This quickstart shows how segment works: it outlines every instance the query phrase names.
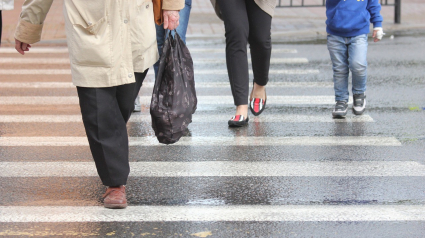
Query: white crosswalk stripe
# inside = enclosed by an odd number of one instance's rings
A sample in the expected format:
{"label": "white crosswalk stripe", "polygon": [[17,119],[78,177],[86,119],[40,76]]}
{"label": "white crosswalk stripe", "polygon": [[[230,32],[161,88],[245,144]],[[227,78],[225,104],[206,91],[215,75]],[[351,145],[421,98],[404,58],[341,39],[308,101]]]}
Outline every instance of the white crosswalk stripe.
{"label": "white crosswalk stripe", "polygon": [[70,82],[0,82],[0,88],[10,88],[27,89],[40,88],[44,89],[61,88],[71,88],[75,89],[75,86]]}
{"label": "white crosswalk stripe", "polygon": [[[79,102],[78,97],[74,96],[63,96],[59,97],[55,96],[32,96],[0,96],[0,105],[15,105],[19,104],[26,105],[55,105],[78,104]],[[267,104],[284,105],[300,104],[319,105],[331,105],[335,104],[335,100],[334,96],[267,96]],[[226,105],[230,104],[233,105],[233,96],[197,96],[198,104],[211,105]],[[140,99],[141,104],[150,105],[151,100],[151,96],[141,96]],[[353,103],[351,97],[349,103]]]}
{"label": "white crosswalk stripe", "polygon": [[0,69],[0,75],[69,75],[71,74],[71,70],[69,69],[18,69]]}
{"label": "white crosswalk stripe", "polygon": [[[73,84],[69,82],[0,82],[0,88],[22,88],[20,89],[29,88],[76,88]],[[333,82],[269,82],[267,85],[272,88],[278,87],[279,88],[293,88],[297,87],[308,88],[333,88]],[[230,88],[229,82],[196,82],[196,88]],[[148,88],[152,89],[154,85],[154,82],[144,82],[142,88],[144,89]]]}
{"label": "white crosswalk stripe", "polygon": [[[58,53],[56,54],[68,53],[68,48],[62,47],[35,47],[29,51],[25,53],[29,53],[47,54],[53,54]],[[224,48],[220,49],[214,48],[199,48],[191,47],[190,50],[191,53],[225,53],[225,52]],[[295,49],[279,48],[273,48],[271,53],[290,53],[294,54],[299,52]],[[17,53],[17,51],[13,48],[0,48],[0,53]],[[251,50],[247,49],[248,53],[251,52],[249,51]]]}
{"label": "white crosswalk stripe", "polygon": [[[404,176],[425,176],[425,165],[416,162],[408,161],[329,161],[325,162],[311,161],[274,161],[256,162],[234,161],[209,161],[205,162],[134,162],[130,163],[131,171],[129,176],[146,177],[235,177],[273,177],[277,176],[282,177],[288,176],[321,177],[325,176],[334,177],[358,177],[367,176],[371,177]],[[0,177],[77,177],[98,176],[94,162],[0,162]]]}
{"label": "white crosswalk stripe", "polygon": [[[269,74],[272,75],[276,74],[293,75],[298,75],[315,74],[319,74],[319,70],[313,69],[309,69],[307,70],[269,70]],[[196,70],[195,68],[195,75],[227,75],[229,71],[225,70]],[[253,74],[252,70],[249,70],[249,74]]]}
{"label": "white crosswalk stripe", "polygon": [[[270,64],[300,64],[307,63],[309,62],[307,58],[273,58],[270,60]],[[226,63],[226,59],[221,58],[219,59],[211,59],[208,58],[204,59],[195,59],[194,62],[195,65],[199,65],[218,64],[224,64]],[[250,64],[252,63],[251,59],[248,59],[248,63]]]}
{"label": "white crosswalk stripe", "polygon": [[255,205],[251,206],[243,205],[237,206],[227,205],[225,206],[133,206],[120,211],[110,210],[95,206],[90,206],[38,207],[37,206],[25,207],[16,206],[12,207],[0,207],[0,222],[157,222],[196,221],[200,222],[213,221],[254,221],[258,222],[275,221],[330,221],[339,222],[348,221],[352,222],[361,221],[398,221],[425,221],[425,205],[382,205],[368,206],[352,205],[348,206],[316,205],[288,205],[284,206],[268,205]]}
{"label": "white crosswalk stripe", "polygon": [[[24,69],[20,70],[12,69],[0,69],[0,75],[71,75],[71,69]],[[271,75],[299,75],[314,74],[318,74],[320,70],[312,69],[306,70],[270,70],[269,73]],[[226,75],[228,74],[227,70],[195,70],[195,75]],[[152,70],[148,71],[148,75],[153,75],[154,73]],[[248,70],[250,74],[253,74],[252,70]]]}
{"label": "white crosswalk stripe", "polygon": [[[0,59],[0,64],[47,64],[51,65],[70,64],[70,60],[67,58],[26,58],[18,57],[20,58],[14,57],[5,57]],[[272,58],[270,61],[271,64],[294,64],[307,63],[309,62],[307,58]],[[226,60],[222,58],[201,58],[193,60],[195,65],[218,64],[225,64]],[[248,59],[248,62],[251,63],[251,59]]]}
{"label": "white crosswalk stripe", "polygon": [[[189,49],[191,53],[225,53],[225,51],[224,46],[222,49],[212,48],[198,48],[192,47]],[[299,52],[295,49],[281,48],[274,47],[273,49],[272,47],[272,53],[288,53],[295,54]],[[250,49],[247,49],[247,52],[250,53]]]}
{"label": "white crosswalk stripe", "polygon": [[70,60],[67,58],[28,58],[18,57],[20,58],[14,57],[3,57],[5,58],[0,58],[0,64],[46,64],[53,65],[70,64]]}
{"label": "white crosswalk stripe", "polygon": [[[344,145],[349,146],[401,146],[401,143],[395,137],[384,137],[374,136],[370,137],[366,136],[350,136],[320,137],[299,136],[297,137],[228,137],[204,137],[200,136],[192,137],[183,137],[176,143],[172,145],[166,145],[158,143],[156,137],[148,136],[150,137],[130,137],[130,146],[223,146],[308,146],[340,146]],[[0,146],[87,146],[88,142],[86,137],[0,137]]]}
{"label": "white crosswalk stripe", "polygon": [[[291,114],[293,115],[266,115],[259,117],[250,118],[251,121],[263,123],[272,122],[290,122],[294,123],[305,122],[326,122],[330,123],[360,122],[374,122],[373,118],[368,115],[356,116],[348,116],[344,119],[335,119],[329,116],[305,115]],[[0,115],[0,123],[33,123],[42,122],[47,123],[82,122],[82,118],[81,115]],[[193,123],[197,123],[224,122],[229,119],[229,115],[208,114],[204,115],[195,113],[192,117]],[[133,114],[128,122],[151,122],[151,115],[143,115]]]}
{"label": "white crosswalk stripe", "polygon": [[[67,54],[68,52],[68,48],[66,47],[34,47],[30,49],[31,50],[25,53],[27,54]],[[0,54],[18,54],[15,48],[0,48]]]}

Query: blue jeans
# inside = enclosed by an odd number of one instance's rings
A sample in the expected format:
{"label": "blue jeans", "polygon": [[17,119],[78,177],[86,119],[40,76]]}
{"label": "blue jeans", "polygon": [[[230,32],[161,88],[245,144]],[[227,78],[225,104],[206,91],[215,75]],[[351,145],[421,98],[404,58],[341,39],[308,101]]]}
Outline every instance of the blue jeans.
{"label": "blue jeans", "polygon": [[[179,35],[184,42],[186,43],[186,35],[189,19],[191,8],[192,0],[185,0],[185,6],[179,13],[180,18],[179,19],[179,25],[176,30]],[[158,51],[160,55],[162,54],[162,50],[165,40],[168,36],[168,30],[164,30],[163,25],[160,26],[156,25],[156,29],[157,41]],[[159,66],[159,61],[154,64],[155,78],[156,78]],[[174,32],[172,32],[173,37],[174,36]]]}
{"label": "blue jeans", "polygon": [[332,35],[328,35],[327,40],[327,45],[333,65],[333,75],[335,95],[335,101],[344,101],[348,102],[349,97],[348,84],[349,71],[351,70],[352,76],[352,94],[361,94],[366,91],[367,71],[367,59],[368,35],[364,34],[353,37],[343,37]]}

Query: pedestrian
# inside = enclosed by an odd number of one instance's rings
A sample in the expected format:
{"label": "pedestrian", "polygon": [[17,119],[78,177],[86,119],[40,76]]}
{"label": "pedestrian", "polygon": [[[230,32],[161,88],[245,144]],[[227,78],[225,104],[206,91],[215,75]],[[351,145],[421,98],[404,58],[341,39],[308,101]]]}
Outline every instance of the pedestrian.
{"label": "pedestrian", "polygon": [[0,0],[0,46],[1,44],[2,28],[2,11],[5,10],[13,10],[14,8],[14,0]]}
{"label": "pedestrian", "polygon": [[[186,34],[191,10],[192,0],[185,0],[185,6],[179,13],[179,25],[176,29],[176,31],[179,35],[185,44],[186,42]],[[158,50],[158,51],[161,57],[162,53],[162,50],[165,40],[168,36],[168,30],[164,29],[163,25],[159,25],[155,24]],[[141,110],[141,105],[139,95],[138,95],[135,101],[134,106],[134,111],[136,112],[140,112]],[[159,67],[159,59],[154,65],[155,79],[157,78],[158,69]]]}
{"label": "pedestrian", "polygon": [[[134,101],[148,70],[158,59],[154,22],[153,5],[152,1],[106,1],[64,0],[65,25],[70,56],[73,83],[77,88],[83,121],[92,154],[99,175],[103,184],[108,187],[104,196],[104,207],[109,208],[125,208],[127,204],[125,189],[129,172],[129,145],[126,124],[134,107]],[[53,0],[25,0],[15,34],[16,42],[15,49],[22,54],[29,50],[30,44],[39,42],[45,17],[51,6]],[[178,11],[184,7],[184,0],[163,0],[164,27],[173,30],[178,26]]]}
{"label": "pedestrian", "polygon": [[250,95],[249,103],[249,107],[254,116],[258,116],[263,112],[267,100],[265,87],[268,81],[271,52],[271,26],[272,18],[276,4],[276,0],[211,0],[218,16],[224,21],[226,42],[226,60],[230,84],[236,110],[235,115],[228,121],[228,125],[232,127],[239,127],[247,125],[249,120],[248,115],[249,75],[247,55],[247,43],[250,45],[253,76],[253,88]]}
{"label": "pedestrian", "polygon": [[327,45],[333,66],[333,77],[336,103],[332,113],[333,117],[338,118],[343,118],[347,115],[349,97],[348,84],[349,72],[351,69],[352,77],[352,83],[353,105],[352,110],[355,115],[362,115],[366,108],[366,101],[367,61],[368,34],[370,31],[370,23],[373,23],[373,36],[374,42],[378,42],[382,38],[383,34],[382,22],[383,18],[380,13],[381,7],[379,0],[346,0],[342,1],[338,0],[326,0],[327,29]]}

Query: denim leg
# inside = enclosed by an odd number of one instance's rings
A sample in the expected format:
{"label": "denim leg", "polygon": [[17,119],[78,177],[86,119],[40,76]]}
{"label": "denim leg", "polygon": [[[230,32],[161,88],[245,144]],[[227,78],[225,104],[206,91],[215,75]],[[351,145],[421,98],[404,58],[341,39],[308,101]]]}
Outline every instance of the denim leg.
{"label": "denim leg", "polygon": [[[185,0],[185,6],[179,13],[180,18],[179,19],[179,25],[176,30],[179,35],[185,44],[186,42],[186,34],[188,26],[190,14],[191,10],[192,0]],[[174,37],[174,31],[172,34],[173,34]]]}
{"label": "denim leg", "polygon": [[328,35],[327,40],[327,46],[329,51],[333,66],[333,75],[335,95],[335,101],[344,101],[348,102],[349,97],[348,84],[349,71],[348,54],[348,47],[346,43],[346,38],[333,35]]}
{"label": "denim leg", "polygon": [[[189,21],[189,19],[191,8],[192,0],[185,0],[185,6],[179,13],[179,25],[176,30],[183,41],[185,44],[186,42],[186,34]],[[159,55],[162,55],[162,49],[165,42],[165,40],[168,36],[168,30],[164,29],[163,25],[159,26],[155,24],[156,29],[157,43]],[[156,78],[158,72],[159,66],[159,61],[158,61],[154,64],[155,78]],[[172,33],[173,37],[174,35],[174,30]]]}
{"label": "denim leg", "polygon": [[367,34],[362,35],[351,38],[350,43],[348,48],[349,56],[349,66],[352,73],[352,94],[361,94],[366,91],[367,71],[367,51],[368,45],[367,38]]}

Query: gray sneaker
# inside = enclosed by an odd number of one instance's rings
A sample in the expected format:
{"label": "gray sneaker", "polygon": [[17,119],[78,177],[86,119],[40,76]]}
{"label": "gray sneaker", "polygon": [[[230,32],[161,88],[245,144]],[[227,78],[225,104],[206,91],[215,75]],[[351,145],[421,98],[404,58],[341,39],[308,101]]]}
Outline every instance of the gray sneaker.
{"label": "gray sneaker", "polygon": [[347,102],[343,101],[337,101],[333,111],[332,114],[334,118],[344,118],[346,116],[348,108],[348,106]]}
{"label": "gray sneaker", "polygon": [[366,106],[366,96],[363,92],[363,94],[357,94],[353,95],[353,107],[352,109],[354,114],[357,115],[361,115],[364,113]]}
{"label": "gray sneaker", "polygon": [[134,107],[133,112],[140,112],[141,110],[140,98],[141,97],[137,96],[134,103]]}

